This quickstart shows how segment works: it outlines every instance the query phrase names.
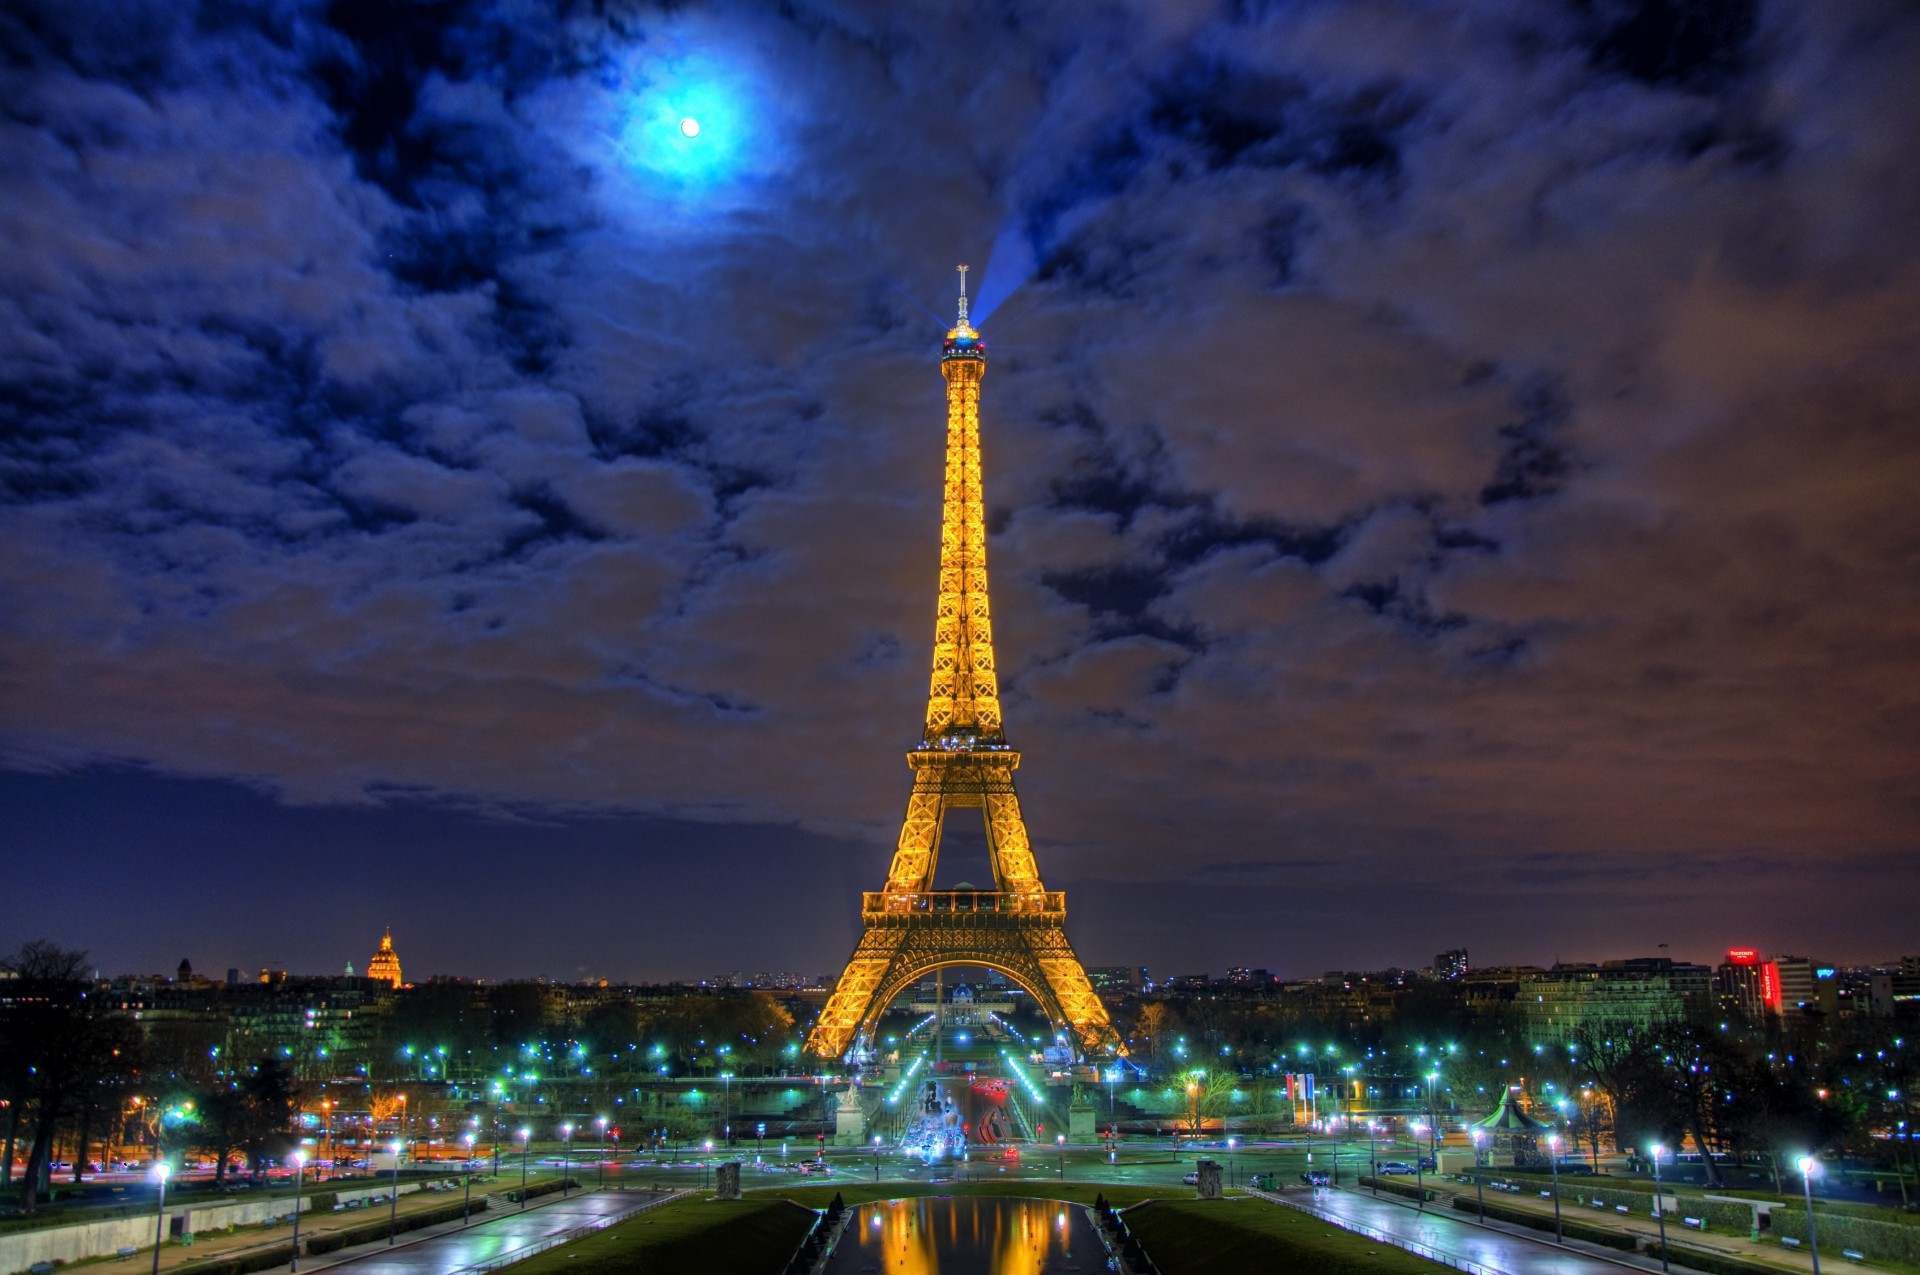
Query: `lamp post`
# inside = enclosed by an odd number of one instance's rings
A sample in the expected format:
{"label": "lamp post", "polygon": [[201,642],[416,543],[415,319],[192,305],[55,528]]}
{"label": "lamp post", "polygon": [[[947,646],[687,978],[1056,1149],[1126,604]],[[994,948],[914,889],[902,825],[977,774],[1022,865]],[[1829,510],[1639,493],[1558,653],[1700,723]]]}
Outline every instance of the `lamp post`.
{"label": "lamp post", "polygon": [[1229,1187],[1236,1185],[1236,1179],[1234,1165],[1234,1154],[1237,1144],[1237,1137],[1230,1137],[1226,1140],[1229,1153]]}
{"label": "lamp post", "polygon": [[1377,1181],[1378,1173],[1377,1151],[1376,1147],[1378,1126],[1375,1120],[1370,1119],[1368,1123],[1369,1135],[1369,1151],[1370,1171],[1369,1178],[1373,1195],[1377,1197],[1378,1191]]}
{"label": "lamp post", "polygon": [[1417,1204],[1420,1211],[1424,1211],[1424,1186],[1423,1182],[1424,1158],[1420,1152],[1420,1139],[1425,1131],[1421,1123],[1416,1121],[1409,1126],[1414,1136],[1413,1140],[1416,1165],[1416,1174]]}
{"label": "lamp post", "polygon": [[396,1140],[392,1145],[393,1160],[392,1183],[390,1198],[390,1223],[388,1241],[389,1246],[394,1245],[397,1228],[398,1173],[404,1144]]}
{"label": "lamp post", "polygon": [[1548,1140],[1552,1170],[1553,1197],[1555,1217],[1556,1243],[1564,1244],[1564,1237],[1558,1179],[1558,1149],[1561,1137],[1556,1133],[1548,1134]]}
{"label": "lamp post", "polygon": [[517,1132],[522,1144],[522,1186],[520,1194],[520,1207],[523,1212],[527,1205],[528,1159],[530,1132],[530,1128],[523,1127]]}
{"label": "lamp post", "polygon": [[[1431,1156],[1437,1160],[1438,1126],[1435,1086],[1438,1078],[1437,1069],[1427,1073],[1426,1077],[1428,1092],[1429,1119],[1432,1127],[1430,1149]],[[1418,1158],[1418,1148],[1416,1144],[1416,1158]]]}
{"label": "lamp post", "polygon": [[1664,1218],[1663,1197],[1661,1191],[1659,1170],[1660,1160],[1664,1148],[1658,1144],[1654,1144],[1649,1150],[1653,1165],[1653,1172],[1655,1188],[1655,1213],[1659,1226],[1661,1250],[1661,1263],[1663,1272],[1669,1271],[1669,1265]]}
{"label": "lamp post", "polygon": [[1064,1181],[1064,1147],[1066,1139],[1064,1134],[1056,1135],[1059,1158],[1059,1170],[1058,1175],[1060,1180]]}
{"label": "lamp post", "polygon": [[1485,1222],[1484,1203],[1484,1190],[1483,1186],[1484,1174],[1481,1158],[1481,1140],[1484,1135],[1483,1131],[1474,1128],[1471,1132],[1475,1155],[1475,1177],[1478,1217],[1481,1222]]}
{"label": "lamp post", "polygon": [[756,1122],[756,1162],[761,1159],[764,1148],[764,1139],[766,1128],[765,1122]]}
{"label": "lamp post", "polygon": [[156,1208],[156,1235],[152,1271],[158,1275],[161,1248],[164,1240],[164,1201],[166,1185],[172,1167],[163,1160],[154,1164],[153,1173],[157,1185]]}
{"label": "lamp post", "polygon": [[562,1178],[563,1198],[567,1195],[569,1183],[570,1159],[570,1146],[573,1127],[571,1123],[567,1123],[560,1126],[563,1137],[563,1167]]}
{"label": "lamp post", "polygon": [[872,1138],[874,1157],[874,1181],[879,1182],[879,1155],[882,1138],[877,1135]]}
{"label": "lamp post", "polygon": [[1811,1179],[1819,1170],[1819,1162],[1810,1156],[1799,1157],[1796,1163],[1802,1174],[1813,1275],[1819,1275],[1820,1267],[1815,1217],[1811,1199]]}
{"label": "lamp post", "polygon": [[303,1171],[306,1158],[304,1151],[297,1149],[292,1152],[291,1157],[296,1169],[296,1194],[289,1270],[290,1274],[296,1271],[299,1253],[299,1236]]}
{"label": "lamp post", "polygon": [[713,1172],[712,1155],[714,1144],[711,1138],[703,1141],[704,1156],[703,1161],[703,1190],[706,1184],[710,1184]]}
{"label": "lamp post", "polygon": [[465,1176],[463,1208],[463,1227],[470,1222],[471,1187],[473,1173],[473,1150],[476,1136],[472,1131],[461,1136],[467,1152],[465,1167]]}
{"label": "lamp post", "polygon": [[[605,1161],[605,1148],[603,1144],[600,1150],[600,1154],[596,1156],[597,1170],[597,1189],[604,1189]],[[604,1145],[608,1124],[607,1116],[596,1117],[596,1124],[601,1140]]]}

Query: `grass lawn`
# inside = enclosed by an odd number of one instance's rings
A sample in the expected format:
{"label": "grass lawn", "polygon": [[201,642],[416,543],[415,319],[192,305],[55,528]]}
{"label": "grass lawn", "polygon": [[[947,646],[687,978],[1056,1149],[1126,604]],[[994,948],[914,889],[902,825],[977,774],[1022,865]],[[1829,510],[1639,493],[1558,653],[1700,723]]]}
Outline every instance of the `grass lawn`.
{"label": "grass lawn", "polygon": [[1226,1270],[1309,1270],[1318,1275],[1427,1275],[1445,1268],[1409,1253],[1338,1228],[1297,1211],[1242,1197],[1214,1201],[1160,1200],[1126,1211],[1125,1220],[1164,1275],[1195,1275]]}
{"label": "grass lawn", "polygon": [[623,1275],[634,1270],[739,1272],[743,1275],[779,1271],[812,1226],[815,1215],[784,1200],[764,1197],[739,1201],[683,1200],[668,1204],[515,1265],[515,1275]]}

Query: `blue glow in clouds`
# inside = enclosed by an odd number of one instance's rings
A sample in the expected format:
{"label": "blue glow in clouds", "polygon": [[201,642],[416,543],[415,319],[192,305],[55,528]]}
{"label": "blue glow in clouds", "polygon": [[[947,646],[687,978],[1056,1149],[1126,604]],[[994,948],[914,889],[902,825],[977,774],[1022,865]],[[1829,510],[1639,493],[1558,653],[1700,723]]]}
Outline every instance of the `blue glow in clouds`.
{"label": "blue glow in clouds", "polygon": [[690,58],[651,66],[626,85],[615,140],[620,159],[639,179],[690,192],[729,185],[745,177],[753,166],[746,164],[749,145],[766,146],[765,130],[757,128],[755,86],[743,71]]}

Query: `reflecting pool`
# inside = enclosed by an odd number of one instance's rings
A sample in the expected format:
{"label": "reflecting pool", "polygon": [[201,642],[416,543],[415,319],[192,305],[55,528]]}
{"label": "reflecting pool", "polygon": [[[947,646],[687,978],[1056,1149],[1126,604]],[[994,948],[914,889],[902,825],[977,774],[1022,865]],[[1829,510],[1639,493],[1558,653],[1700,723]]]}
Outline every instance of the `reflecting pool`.
{"label": "reflecting pool", "polygon": [[825,1270],[828,1275],[1016,1275],[1107,1270],[1107,1257],[1084,1207],[1050,1200],[967,1197],[924,1197],[876,1202],[859,1206]]}

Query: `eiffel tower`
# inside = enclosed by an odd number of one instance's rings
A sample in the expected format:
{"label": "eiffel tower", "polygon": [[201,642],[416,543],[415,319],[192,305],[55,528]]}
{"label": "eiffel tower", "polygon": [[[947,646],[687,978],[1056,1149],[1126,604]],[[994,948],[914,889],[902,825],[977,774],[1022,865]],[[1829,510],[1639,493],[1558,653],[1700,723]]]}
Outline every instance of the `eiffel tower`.
{"label": "eiffel tower", "polygon": [[[983,966],[1000,971],[1029,993],[1059,1034],[1069,1033],[1083,1051],[1118,1051],[1121,1043],[1064,932],[1064,893],[1043,888],[1012,779],[1021,758],[1003,734],[989,611],[978,414],[979,391],[986,364],[985,344],[968,320],[965,265],[961,265],[958,322],[943,342],[941,370],[947,389],[947,442],[938,609],[930,691],[921,743],[906,756],[915,778],[885,889],[862,894],[863,934],[808,1040],[809,1053],[832,1059],[868,1042],[877,1020],[897,996],[927,974],[952,965]],[[982,810],[995,889],[935,891],[934,880],[945,816],[956,807]]]}

